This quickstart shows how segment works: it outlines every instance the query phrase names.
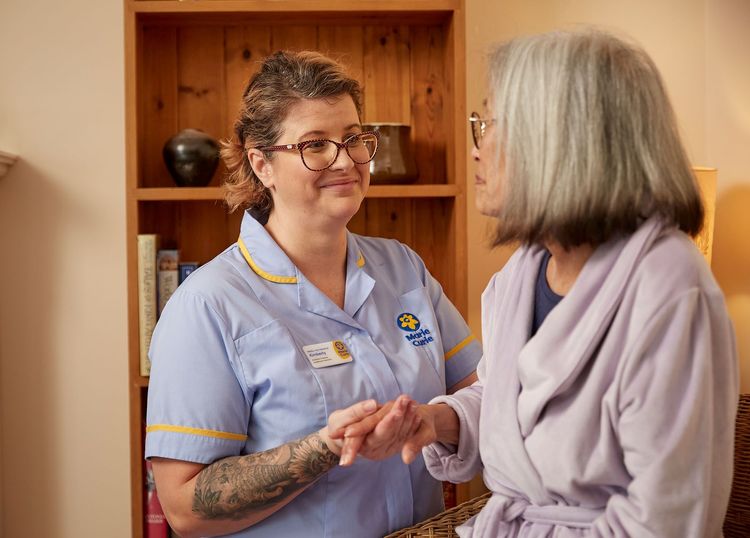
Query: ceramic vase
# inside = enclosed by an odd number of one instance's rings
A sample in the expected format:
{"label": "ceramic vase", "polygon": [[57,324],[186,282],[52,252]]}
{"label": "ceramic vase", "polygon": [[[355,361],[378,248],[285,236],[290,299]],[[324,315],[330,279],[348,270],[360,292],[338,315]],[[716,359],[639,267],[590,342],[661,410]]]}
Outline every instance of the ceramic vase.
{"label": "ceramic vase", "polygon": [[209,184],[216,170],[219,160],[219,146],[217,141],[204,132],[197,129],[188,128],[180,131],[166,142],[163,148],[163,159],[170,174],[177,185],[183,187],[190,187],[205,186]]}

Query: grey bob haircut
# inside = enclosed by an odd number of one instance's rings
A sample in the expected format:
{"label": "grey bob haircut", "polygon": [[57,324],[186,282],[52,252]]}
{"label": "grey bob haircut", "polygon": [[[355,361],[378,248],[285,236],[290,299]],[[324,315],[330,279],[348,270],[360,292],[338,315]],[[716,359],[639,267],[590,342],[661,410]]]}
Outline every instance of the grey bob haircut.
{"label": "grey bob haircut", "polygon": [[494,109],[498,145],[497,166],[504,166],[504,196],[494,245],[518,241],[527,244],[551,241],[568,248],[584,244],[597,245],[617,236],[633,233],[645,219],[655,215],[693,236],[701,230],[704,211],[697,183],[680,140],[674,114],[657,67],[642,49],[604,32],[590,29],[550,33],[514,39],[496,48],[489,57],[490,102]]}

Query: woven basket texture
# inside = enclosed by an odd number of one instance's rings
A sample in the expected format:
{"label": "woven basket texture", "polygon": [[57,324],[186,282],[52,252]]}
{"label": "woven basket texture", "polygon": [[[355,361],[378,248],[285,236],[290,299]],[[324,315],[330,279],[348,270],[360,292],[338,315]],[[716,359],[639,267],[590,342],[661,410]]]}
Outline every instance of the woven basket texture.
{"label": "woven basket texture", "polygon": [[460,525],[470,518],[478,513],[486,503],[491,495],[489,492],[458,505],[416,525],[397,531],[386,536],[385,538],[456,538],[455,527]]}
{"label": "woven basket texture", "polygon": [[750,394],[742,394],[740,398],[736,421],[733,481],[729,504],[724,523],[724,532],[725,538],[750,538]]}

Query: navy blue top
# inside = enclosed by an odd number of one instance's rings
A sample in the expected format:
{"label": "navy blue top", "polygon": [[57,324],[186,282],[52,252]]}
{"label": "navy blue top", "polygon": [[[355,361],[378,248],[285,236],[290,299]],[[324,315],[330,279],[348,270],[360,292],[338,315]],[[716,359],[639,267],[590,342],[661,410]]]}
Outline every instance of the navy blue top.
{"label": "navy blue top", "polygon": [[544,320],[552,310],[563,298],[551,290],[546,278],[546,271],[551,255],[549,251],[545,251],[537,278],[535,290],[534,311],[531,336],[535,335]]}

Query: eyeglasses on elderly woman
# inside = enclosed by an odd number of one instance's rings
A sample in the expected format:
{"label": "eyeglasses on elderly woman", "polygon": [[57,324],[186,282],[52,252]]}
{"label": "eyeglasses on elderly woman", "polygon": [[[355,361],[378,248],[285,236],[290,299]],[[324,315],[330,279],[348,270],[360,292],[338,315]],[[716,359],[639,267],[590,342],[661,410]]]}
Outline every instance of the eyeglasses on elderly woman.
{"label": "eyeglasses on elderly woman", "polygon": [[296,144],[290,144],[270,146],[262,146],[254,148],[266,152],[291,150],[295,149],[299,151],[304,166],[312,171],[322,171],[332,166],[338,157],[340,149],[344,149],[355,164],[365,164],[371,161],[374,157],[378,147],[379,133],[375,131],[366,131],[348,137],[341,143],[328,139],[318,139],[303,141]]}
{"label": "eyeglasses on elderly woman", "polygon": [[471,129],[474,146],[478,150],[485,135],[486,129],[496,121],[493,119],[482,119],[476,112],[472,112],[469,117],[469,121]]}

